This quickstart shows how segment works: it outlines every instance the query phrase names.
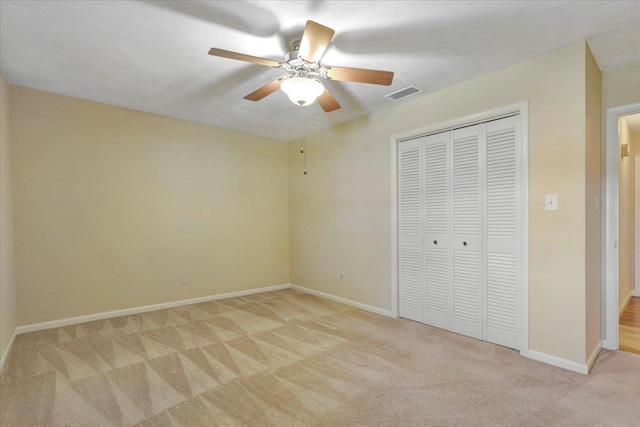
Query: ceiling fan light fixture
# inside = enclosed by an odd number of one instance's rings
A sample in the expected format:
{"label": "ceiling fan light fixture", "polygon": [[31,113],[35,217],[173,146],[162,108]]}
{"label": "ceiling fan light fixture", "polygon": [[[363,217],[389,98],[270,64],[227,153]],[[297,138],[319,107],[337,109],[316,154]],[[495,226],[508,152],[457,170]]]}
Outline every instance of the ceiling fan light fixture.
{"label": "ceiling fan light fixture", "polygon": [[302,106],[306,106],[312,104],[325,90],[324,85],[317,79],[307,77],[295,76],[283,81],[280,87],[294,104]]}

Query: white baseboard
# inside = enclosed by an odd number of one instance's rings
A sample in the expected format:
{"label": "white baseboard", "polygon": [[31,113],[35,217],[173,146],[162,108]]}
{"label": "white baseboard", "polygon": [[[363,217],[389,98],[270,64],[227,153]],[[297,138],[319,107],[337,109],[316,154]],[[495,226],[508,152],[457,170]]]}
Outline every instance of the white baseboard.
{"label": "white baseboard", "polygon": [[583,364],[572,361],[533,350],[528,350],[526,357],[537,361],[555,366],[573,371],[582,374],[588,374],[589,370],[588,364]]}
{"label": "white baseboard", "polygon": [[8,359],[11,350],[15,340],[17,333],[18,335],[17,328],[12,335],[12,336],[5,350],[0,359],[0,374],[1,374]]}
{"label": "white baseboard", "polygon": [[319,291],[296,285],[291,284],[290,287],[296,290],[330,300],[338,302],[357,308],[385,316],[390,317],[394,317],[391,311],[372,306],[347,299]]}
{"label": "white baseboard", "polygon": [[588,372],[590,372],[593,366],[603,347],[603,343],[604,342],[600,341],[596,344],[596,346],[588,357],[586,365],[587,365]]}
{"label": "white baseboard", "polygon": [[624,302],[620,308],[618,317],[620,317],[622,315],[630,301],[632,296],[633,296],[634,291],[632,290],[631,290],[625,299]]}
{"label": "white baseboard", "polygon": [[635,297],[640,297],[640,290],[632,290],[632,296]]}
{"label": "white baseboard", "polygon": [[111,311],[69,318],[34,324],[20,326],[16,328],[15,334],[19,334],[43,330],[110,318],[123,316],[158,310],[199,303],[222,299],[237,297],[290,288],[289,284],[278,285],[247,290],[215,295],[195,298],[151,305]]}
{"label": "white baseboard", "polygon": [[[144,306],[99,313],[22,326],[17,327],[7,347],[0,360],[0,374],[4,367],[13,344],[17,335],[24,333],[37,331],[116,317],[141,313],[210,301],[236,297],[290,288],[299,291],[344,304],[370,312],[389,317],[395,317],[391,311],[361,303],[351,300],[301,286],[290,284],[282,284],[273,286],[215,295]],[[590,355],[586,364],[579,363],[533,350],[521,352],[521,355],[537,361],[584,374],[588,374],[605,343],[599,342]],[[629,295],[627,302],[631,299]]]}
{"label": "white baseboard", "polygon": [[193,304],[222,299],[237,297],[259,293],[291,288],[320,297],[338,302],[378,314],[390,317],[393,317],[391,311],[375,307],[300,286],[287,284],[273,286],[215,295],[144,306],[99,313],[68,318],[34,324],[19,326],[16,329],[14,336],[19,334],[78,324],[87,322],[129,315]]}
{"label": "white baseboard", "polygon": [[590,371],[594,364],[603,347],[603,342],[599,341],[584,364],[579,363],[555,356],[533,350],[530,350],[526,353],[522,355],[531,359],[544,363],[570,370],[582,374],[587,375]]}

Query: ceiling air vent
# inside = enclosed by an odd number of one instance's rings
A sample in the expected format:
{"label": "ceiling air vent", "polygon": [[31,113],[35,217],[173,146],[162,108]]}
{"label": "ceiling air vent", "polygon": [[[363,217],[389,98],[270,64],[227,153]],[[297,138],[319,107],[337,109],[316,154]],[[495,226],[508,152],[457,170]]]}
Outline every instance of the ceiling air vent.
{"label": "ceiling air vent", "polygon": [[390,94],[384,96],[394,101],[398,101],[405,98],[413,95],[419,93],[423,92],[422,90],[414,86],[409,86],[405,88]]}

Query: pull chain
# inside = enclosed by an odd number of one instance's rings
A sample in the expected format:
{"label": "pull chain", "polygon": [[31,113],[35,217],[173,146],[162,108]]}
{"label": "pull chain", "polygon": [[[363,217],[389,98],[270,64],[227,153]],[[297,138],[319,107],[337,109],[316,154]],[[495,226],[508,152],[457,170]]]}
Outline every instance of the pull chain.
{"label": "pull chain", "polygon": [[[303,136],[302,143],[300,146],[300,153],[303,154],[303,158],[304,166],[303,174],[306,175],[308,174],[306,166],[306,138],[307,137]],[[304,107],[300,106],[300,126],[302,129],[303,123],[303,108]]]}
{"label": "pull chain", "polygon": [[306,137],[303,137],[303,146],[302,144],[303,153],[304,167],[303,174],[306,175],[308,174],[307,169],[307,161],[306,144]]}
{"label": "pull chain", "polygon": [[[300,118],[299,125],[302,130],[303,124],[303,115],[302,106],[300,106]],[[301,142],[300,148],[299,150],[301,154],[304,154],[304,138],[302,144]]]}

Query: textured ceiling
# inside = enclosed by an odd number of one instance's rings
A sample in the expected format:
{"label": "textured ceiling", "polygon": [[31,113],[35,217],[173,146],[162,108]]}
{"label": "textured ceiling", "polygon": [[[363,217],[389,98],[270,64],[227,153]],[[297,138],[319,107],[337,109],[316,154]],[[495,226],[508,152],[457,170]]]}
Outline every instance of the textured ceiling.
{"label": "textured ceiling", "polygon": [[[473,2],[359,1],[204,2],[104,1],[4,1],[0,3],[0,66],[11,83],[287,141],[397,104],[383,96],[412,84],[429,93],[484,75],[579,40],[588,40],[602,70],[640,61],[640,2],[477,1]],[[207,55],[209,48],[214,47],[281,60],[293,41],[299,39],[307,18],[333,28],[337,33],[321,62],[325,64],[395,71],[394,85],[387,87],[356,83],[326,82],[343,109],[325,114],[317,104],[304,108],[304,126],[300,126],[300,113],[281,90],[259,102],[245,101],[242,97],[282,74],[279,70]]]}

